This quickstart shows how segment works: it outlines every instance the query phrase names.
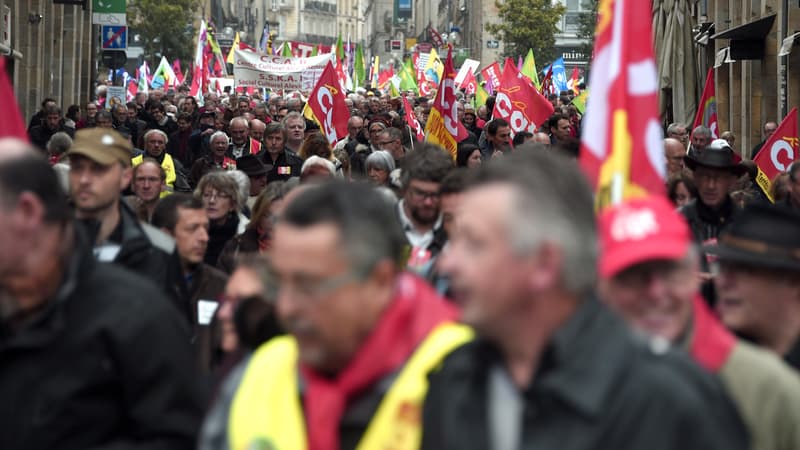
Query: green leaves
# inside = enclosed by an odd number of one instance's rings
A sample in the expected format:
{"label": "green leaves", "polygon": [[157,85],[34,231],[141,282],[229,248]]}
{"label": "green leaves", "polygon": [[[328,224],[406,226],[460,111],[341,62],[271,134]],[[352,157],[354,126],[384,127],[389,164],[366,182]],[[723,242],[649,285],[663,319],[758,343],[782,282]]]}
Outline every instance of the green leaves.
{"label": "green leaves", "polygon": [[505,55],[514,57],[527,54],[529,47],[540,61],[552,61],[555,57],[554,50],[555,36],[558,32],[556,25],[567,10],[562,4],[548,0],[507,0],[495,2],[499,11],[500,23],[487,25],[486,29],[505,44]]}
{"label": "green leaves", "polygon": [[191,26],[198,4],[197,0],[171,0],[167,2],[160,0],[128,0],[128,16],[129,26],[141,35],[144,41],[145,55],[146,60],[154,65],[162,56],[166,56],[170,61],[177,59],[187,62],[192,60],[194,47],[193,43],[195,37]]}

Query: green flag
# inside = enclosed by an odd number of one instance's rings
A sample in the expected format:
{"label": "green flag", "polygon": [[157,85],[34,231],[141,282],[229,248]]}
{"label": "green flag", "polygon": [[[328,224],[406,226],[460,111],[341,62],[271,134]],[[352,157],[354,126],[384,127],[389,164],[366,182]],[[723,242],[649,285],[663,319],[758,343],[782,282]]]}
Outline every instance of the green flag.
{"label": "green flag", "polygon": [[537,89],[541,88],[535,61],[534,55],[532,49],[529,49],[529,51],[525,58],[522,66],[521,73],[527,76],[533,82]]}
{"label": "green flag", "polygon": [[353,73],[354,83],[355,87],[363,87],[366,76],[365,70],[364,61],[363,49],[361,43],[356,44],[355,56]]}
{"label": "green flag", "polygon": [[580,114],[584,114],[589,93],[588,89],[584,89],[577,97],[573,98],[572,103],[576,108]]}
{"label": "green flag", "polygon": [[413,67],[411,59],[407,59],[404,64],[400,71],[399,75],[400,79],[400,90],[405,91],[411,90],[418,94],[418,88],[416,80],[415,72]]}
{"label": "green flag", "polygon": [[340,33],[337,38],[336,46],[335,48],[336,58],[339,64],[344,58],[344,54],[343,43],[342,38]]}
{"label": "green flag", "polygon": [[473,99],[474,103],[474,106],[476,110],[481,106],[485,105],[487,100],[489,96],[487,91],[484,88],[482,84],[478,84],[477,89],[475,95]]}
{"label": "green flag", "polygon": [[291,57],[293,56],[291,48],[291,44],[287,41],[282,44],[282,55],[280,56],[287,57]]}

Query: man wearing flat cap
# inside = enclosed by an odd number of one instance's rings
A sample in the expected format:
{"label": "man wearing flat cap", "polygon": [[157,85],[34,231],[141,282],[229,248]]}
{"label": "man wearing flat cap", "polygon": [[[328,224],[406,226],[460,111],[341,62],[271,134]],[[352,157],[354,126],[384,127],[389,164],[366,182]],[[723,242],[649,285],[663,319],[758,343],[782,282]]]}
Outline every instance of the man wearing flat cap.
{"label": "man wearing flat cap", "polygon": [[249,196],[246,202],[248,209],[252,210],[253,205],[257,197],[267,185],[267,173],[273,168],[264,164],[260,158],[255,155],[248,154],[236,159],[236,165],[237,169],[243,172],[249,177],[250,183],[250,187]]}
{"label": "man wearing flat cap", "polygon": [[793,367],[800,370],[800,213],[780,205],[753,204],[747,207],[730,227],[721,235],[717,245],[705,249],[717,256],[717,273],[714,279],[718,294],[717,310],[722,320],[730,329],[779,354]]}
{"label": "man wearing flat cap", "polygon": [[180,264],[173,239],[164,233],[149,225],[139,222],[134,212],[126,203],[120,201],[121,193],[129,184],[132,178],[131,143],[114,130],[103,128],[79,129],[67,154],[70,162],[69,184],[78,225],[83,226],[93,246],[94,256],[101,261],[112,262],[138,273],[151,280],[168,296],[183,315],[188,319],[192,317],[187,300],[186,288],[180,272]]}
{"label": "man wearing flat cap", "polygon": [[[681,208],[681,212],[687,220],[695,241],[699,246],[713,244],[724,229],[733,221],[738,209],[730,195],[731,189],[739,176],[745,173],[746,169],[740,165],[732,149],[726,141],[719,139],[714,141],[701,152],[692,152],[684,157],[684,163],[693,173],[698,195],[695,200]],[[705,281],[709,281],[711,277],[709,267],[713,257],[704,253],[701,258],[701,272]],[[702,289],[704,297],[713,303],[713,287],[708,283]]]}

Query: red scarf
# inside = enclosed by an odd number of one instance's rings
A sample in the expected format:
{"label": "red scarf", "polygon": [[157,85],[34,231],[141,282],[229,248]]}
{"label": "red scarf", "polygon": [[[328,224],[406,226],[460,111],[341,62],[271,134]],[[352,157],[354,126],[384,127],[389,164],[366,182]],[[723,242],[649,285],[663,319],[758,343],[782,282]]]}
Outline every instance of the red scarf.
{"label": "red scarf", "polygon": [[443,300],[419,278],[406,274],[399,276],[394,298],[377,322],[375,327],[345,368],[333,379],[318,374],[313,369],[301,364],[300,369],[306,385],[304,397],[304,409],[307,422],[308,450],[338,450],[340,444],[339,427],[348,400],[366,389],[386,375],[401,367],[431,330],[441,323],[455,320],[458,315],[456,308]]}
{"label": "red scarf", "polygon": [[689,350],[692,357],[700,366],[714,373],[718,372],[727,360],[736,343],[736,339],[712,314],[702,297],[698,294],[694,300],[693,314],[694,318],[693,337]]}

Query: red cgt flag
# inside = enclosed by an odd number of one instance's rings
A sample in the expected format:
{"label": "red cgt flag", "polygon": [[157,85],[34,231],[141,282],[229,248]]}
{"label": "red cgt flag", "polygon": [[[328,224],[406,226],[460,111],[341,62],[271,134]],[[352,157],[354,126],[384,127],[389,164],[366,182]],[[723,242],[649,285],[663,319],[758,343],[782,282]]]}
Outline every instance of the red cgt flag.
{"label": "red cgt flag", "polygon": [[717,110],[715,98],[714,71],[713,67],[709,69],[701,99],[694,122],[692,126],[692,130],[698,126],[703,125],[711,130],[712,139],[718,139],[718,131]]}
{"label": "red cgt flag", "polygon": [[425,138],[425,134],[421,125],[417,119],[411,106],[406,96],[407,95],[402,95],[403,102],[403,106],[405,113],[405,117],[407,125],[414,131],[419,142],[423,142]]}
{"label": "red cgt flag", "polygon": [[440,145],[449,151],[455,161],[457,150],[457,143],[469,136],[464,126],[457,118],[455,77],[456,73],[453,67],[452,56],[452,48],[450,48],[444,66],[443,74],[426,125],[425,131],[428,141]]}
{"label": "red cgt flag", "polygon": [[13,137],[28,141],[28,137],[24,123],[9,79],[5,68],[6,64],[5,58],[0,56],[0,98],[6,99],[7,105],[2,115],[0,115],[0,138]]}
{"label": "red cgt flag", "polygon": [[664,178],[666,170],[663,160],[663,138],[658,111],[658,95],[657,72],[651,39],[651,20],[641,20],[651,14],[651,2],[638,0],[609,0],[606,8],[601,9],[597,24],[593,66],[590,82],[592,97],[585,116],[580,155],[580,163],[591,184],[596,187],[596,205],[599,209],[611,204],[619,203],[628,198],[644,196],[648,193],[665,194]]}
{"label": "red cgt flag", "polygon": [[345,101],[345,96],[330,60],[322,73],[314,89],[310,93],[307,104],[314,118],[320,125],[330,145],[347,135],[347,123],[350,118],[350,114]]}
{"label": "red cgt flag", "polygon": [[774,204],[774,199],[771,194],[771,185],[776,176],[786,171],[792,163],[800,158],[798,143],[798,118],[797,109],[795,106],[783,120],[773,134],[765,143],[754,160],[758,168],[758,173],[756,181],[761,189]]}
{"label": "red cgt flag", "polygon": [[492,117],[502,118],[510,124],[511,131],[515,134],[524,131],[535,133],[539,125],[545,122],[553,113],[554,107],[532,84],[530,79],[520,74],[514,64],[507,64],[502,74],[500,85],[496,92],[496,99]]}

